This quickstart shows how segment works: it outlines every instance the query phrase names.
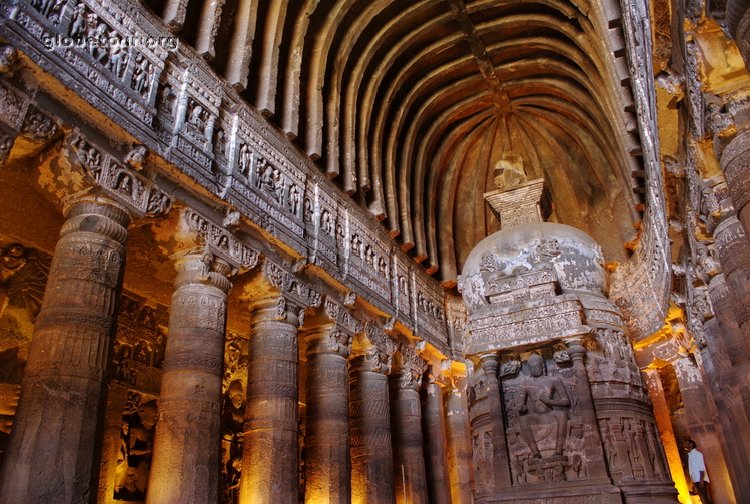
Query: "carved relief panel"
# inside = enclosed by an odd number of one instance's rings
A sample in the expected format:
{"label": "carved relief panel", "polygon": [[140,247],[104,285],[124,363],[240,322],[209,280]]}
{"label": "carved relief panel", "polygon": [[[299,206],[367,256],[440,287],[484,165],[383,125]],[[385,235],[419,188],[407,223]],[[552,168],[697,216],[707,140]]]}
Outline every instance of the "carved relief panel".
{"label": "carved relief panel", "polygon": [[556,482],[586,479],[588,472],[586,456],[584,452],[584,405],[578,401],[581,394],[571,360],[563,348],[547,347],[533,352],[506,355],[502,358],[500,373],[506,418],[506,432],[513,484],[523,485],[541,482]]}
{"label": "carved relief panel", "polygon": [[386,245],[374,238],[372,233],[365,224],[351,218],[348,223],[349,234],[347,243],[348,249],[347,260],[345,268],[346,276],[363,286],[365,290],[370,290],[380,297],[383,303],[391,303],[390,266],[389,262],[390,252]]}
{"label": "carved relief panel", "polygon": [[157,396],[130,390],[127,394],[124,408],[122,412],[122,419],[120,433],[120,441],[114,473],[115,479],[113,501],[144,502],[150,471],[156,422],[158,417]]}
{"label": "carved relief panel", "polygon": [[237,122],[232,143],[233,148],[231,174],[234,182],[226,192],[228,201],[244,214],[253,216],[259,225],[271,234],[282,234],[287,244],[292,246],[300,253],[306,253],[306,244],[304,238],[304,223],[303,218],[306,193],[306,179],[304,175],[289,165],[288,160],[274,149],[268,148],[262,137],[255,133],[251,125],[252,119],[247,113],[240,113],[237,117]]}
{"label": "carved relief panel", "polygon": [[157,87],[156,83],[163,67],[163,63],[168,51],[176,49],[176,40],[152,35],[158,31],[141,17],[137,24],[116,1],[108,3],[106,9],[101,8],[101,4],[81,1],[65,2],[58,0],[20,2],[15,21],[27,31],[36,35],[36,46],[24,48],[32,59],[38,60],[37,55],[53,53],[56,58],[60,58],[81,77],[75,84],[83,95],[93,103],[101,104],[109,108],[113,104],[127,111],[138,123],[151,125],[155,114],[153,105]]}
{"label": "carved relief panel", "polygon": [[161,371],[166,345],[167,327],[167,313],[165,309],[158,309],[148,306],[141,300],[135,297],[123,294],[121,298],[121,304],[118,320],[117,333],[115,341],[113,361],[113,380],[133,389],[157,395],[161,381]]}
{"label": "carved relief panel", "polygon": [[437,343],[447,344],[445,320],[445,310],[443,297],[429,287],[422,276],[414,274],[414,288],[413,299],[415,303],[415,315],[417,330],[418,333],[424,333],[423,337]]}
{"label": "carved relief panel", "polygon": [[245,390],[247,382],[248,346],[247,341],[238,334],[230,331],[227,335],[225,342],[224,365],[224,373],[222,387],[223,396],[221,426],[221,452],[222,504],[237,504],[239,496],[239,486],[242,468],[243,426],[245,403]]}

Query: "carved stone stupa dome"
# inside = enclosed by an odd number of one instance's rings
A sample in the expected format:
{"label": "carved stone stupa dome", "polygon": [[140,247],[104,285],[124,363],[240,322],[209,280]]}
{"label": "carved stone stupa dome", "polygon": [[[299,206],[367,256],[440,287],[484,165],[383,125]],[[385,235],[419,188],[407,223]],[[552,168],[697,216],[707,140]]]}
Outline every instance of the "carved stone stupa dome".
{"label": "carved stone stupa dome", "polygon": [[582,231],[570,226],[556,223],[536,223],[517,226],[496,232],[479,242],[470,253],[465,263],[459,283],[459,288],[470,311],[490,304],[493,296],[500,295],[506,290],[521,287],[517,282],[524,283],[524,277],[535,272],[549,276],[550,281],[557,280],[562,293],[581,291],[607,296],[607,277],[601,248],[592,238]]}

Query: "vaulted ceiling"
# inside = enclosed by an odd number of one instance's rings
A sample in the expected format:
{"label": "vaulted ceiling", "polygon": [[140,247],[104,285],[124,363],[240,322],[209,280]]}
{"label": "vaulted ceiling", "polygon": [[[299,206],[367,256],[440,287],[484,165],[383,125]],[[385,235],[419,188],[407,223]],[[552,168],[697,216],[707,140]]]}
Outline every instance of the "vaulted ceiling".
{"label": "vaulted ceiling", "polygon": [[581,228],[600,242],[609,261],[626,259],[623,243],[633,238],[638,223],[642,169],[616,1],[589,5],[588,0],[225,0],[148,0],[148,5],[256,107],[361,205],[386,226],[395,240],[447,286],[452,285],[469,251],[479,240],[500,227],[481,199],[484,192],[495,189],[493,175],[497,163],[509,154],[520,155],[528,178],[544,178],[551,194],[554,211],[551,219]]}

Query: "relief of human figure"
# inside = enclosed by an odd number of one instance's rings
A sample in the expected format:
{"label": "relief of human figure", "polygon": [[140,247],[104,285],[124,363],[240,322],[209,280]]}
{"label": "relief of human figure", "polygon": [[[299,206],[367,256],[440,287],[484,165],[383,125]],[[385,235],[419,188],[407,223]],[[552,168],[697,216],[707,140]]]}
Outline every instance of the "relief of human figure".
{"label": "relief of human figure", "polygon": [[531,376],[520,388],[517,398],[517,405],[521,435],[532,453],[532,457],[538,459],[542,458],[532,426],[544,425],[552,423],[556,424],[555,435],[555,455],[561,456],[564,448],[567,435],[567,427],[570,404],[570,399],[564,384],[559,378],[546,375],[545,362],[541,355],[534,353],[527,359],[527,365]]}

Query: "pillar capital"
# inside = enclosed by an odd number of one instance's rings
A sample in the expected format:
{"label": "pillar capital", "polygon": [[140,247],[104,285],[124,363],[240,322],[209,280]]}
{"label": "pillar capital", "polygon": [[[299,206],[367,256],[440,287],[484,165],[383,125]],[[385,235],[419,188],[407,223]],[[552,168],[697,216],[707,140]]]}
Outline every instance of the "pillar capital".
{"label": "pillar capital", "polygon": [[427,363],[421,359],[415,351],[406,345],[401,345],[400,350],[403,360],[398,377],[398,387],[402,389],[408,389],[419,390],[421,386],[424,373],[427,367]]}
{"label": "pillar capital", "polygon": [[327,354],[336,355],[347,358],[351,349],[351,336],[334,324],[330,324],[326,326],[320,326],[314,330],[310,331],[307,336],[307,355]]}
{"label": "pillar capital", "polygon": [[341,330],[353,335],[359,333],[363,330],[364,324],[353,316],[346,304],[341,304],[329,297],[326,298],[322,305],[326,316]]}
{"label": "pillar capital", "polygon": [[485,353],[480,355],[480,364],[482,368],[486,374],[490,374],[497,377],[498,366],[500,361],[499,355],[493,351],[489,353]]}
{"label": "pillar capital", "polygon": [[212,267],[220,271],[223,275],[228,276],[255,268],[258,264],[260,259],[260,253],[237,239],[231,231],[208,216],[203,214],[192,208],[179,205],[170,214],[168,218],[154,223],[153,227],[154,237],[164,251],[177,261],[182,257],[201,255],[211,257]]}
{"label": "pillar capital", "polygon": [[152,180],[143,174],[139,173],[129,164],[119,160],[117,156],[100,147],[85,137],[75,129],[66,139],[61,155],[73,168],[83,171],[84,181],[70,182],[68,189],[72,194],[82,189],[105,195],[121,204],[136,218],[164,216],[170,209],[173,202],[172,197],[164,191]]}
{"label": "pillar capital", "polygon": [[351,367],[354,372],[362,371],[366,371],[384,374],[388,374],[391,368],[392,360],[391,356],[381,349],[375,346],[373,346],[356,355],[352,356],[351,361]]}

